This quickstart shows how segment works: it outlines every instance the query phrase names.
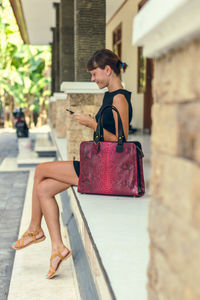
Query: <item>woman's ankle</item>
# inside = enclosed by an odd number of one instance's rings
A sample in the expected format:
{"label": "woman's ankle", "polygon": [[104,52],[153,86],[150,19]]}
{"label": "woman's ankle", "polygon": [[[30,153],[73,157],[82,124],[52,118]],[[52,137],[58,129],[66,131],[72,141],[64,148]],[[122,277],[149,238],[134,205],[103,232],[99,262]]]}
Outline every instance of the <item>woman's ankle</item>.
{"label": "woman's ankle", "polygon": [[58,243],[54,245],[52,245],[52,253],[59,252],[63,250],[64,248],[68,248],[62,243]]}
{"label": "woman's ankle", "polygon": [[40,228],[41,230],[41,224],[38,225],[34,224],[30,224],[28,228],[28,231],[31,232],[35,232],[39,230]]}

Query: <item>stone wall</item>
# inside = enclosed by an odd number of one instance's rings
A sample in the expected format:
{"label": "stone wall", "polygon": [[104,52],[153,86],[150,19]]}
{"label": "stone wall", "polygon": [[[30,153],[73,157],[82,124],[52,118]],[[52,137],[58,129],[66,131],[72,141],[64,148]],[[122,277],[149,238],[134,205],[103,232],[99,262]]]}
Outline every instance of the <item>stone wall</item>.
{"label": "stone wall", "polygon": [[[88,141],[93,139],[93,130],[84,126],[79,124],[73,117],[70,113],[67,113],[66,124],[67,151],[67,159],[71,160],[75,159],[79,161],[80,157],[79,153],[80,149],[80,143],[83,141]],[[102,103],[103,94],[92,94],[82,93],[84,94],[76,93],[71,93],[73,94],[68,93],[66,102],[69,109],[73,111],[82,113],[89,114],[94,117]]]}
{"label": "stone wall", "polygon": [[49,120],[53,128],[57,127],[56,126],[56,101],[54,100],[50,100],[49,106],[48,113]]}
{"label": "stone wall", "polygon": [[152,162],[151,191],[152,197],[149,216],[150,252],[151,257],[148,272],[148,300],[195,300],[200,299],[200,178],[200,86],[199,82],[200,74],[199,54],[200,50],[200,41],[193,41],[181,48],[173,51],[155,61],[155,69],[153,86],[154,90],[154,102],[152,114],[153,123],[152,130]]}
{"label": "stone wall", "polygon": [[67,115],[66,108],[66,100],[62,100],[57,100],[56,103],[56,136],[59,138],[65,138],[66,136],[66,119]]}
{"label": "stone wall", "polygon": [[74,3],[74,51],[75,73],[75,81],[90,81],[90,74],[86,70],[87,62],[94,52],[100,49],[105,48],[105,7],[106,1],[92,0],[93,1],[83,0],[75,0]]}

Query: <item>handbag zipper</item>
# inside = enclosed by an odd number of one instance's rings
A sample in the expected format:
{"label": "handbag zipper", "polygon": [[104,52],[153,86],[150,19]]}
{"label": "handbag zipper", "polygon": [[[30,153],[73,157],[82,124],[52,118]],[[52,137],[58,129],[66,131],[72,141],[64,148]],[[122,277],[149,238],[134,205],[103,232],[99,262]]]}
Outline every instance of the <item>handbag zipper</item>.
{"label": "handbag zipper", "polygon": [[143,152],[142,151],[137,142],[135,142],[136,147],[137,159],[137,173],[138,189],[138,193],[140,194],[142,192],[141,181],[140,164],[140,160],[139,162],[140,156],[140,154],[142,159],[144,156]]}
{"label": "handbag zipper", "polygon": [[138,188],[138,193],[140,194],[142,192],[141,187],[141,177],[140,174],[141,176],[140,171],[140,164],[139,160],[140,152],[138,151],[138,147],[136,148],[137,156],[137,174]]}

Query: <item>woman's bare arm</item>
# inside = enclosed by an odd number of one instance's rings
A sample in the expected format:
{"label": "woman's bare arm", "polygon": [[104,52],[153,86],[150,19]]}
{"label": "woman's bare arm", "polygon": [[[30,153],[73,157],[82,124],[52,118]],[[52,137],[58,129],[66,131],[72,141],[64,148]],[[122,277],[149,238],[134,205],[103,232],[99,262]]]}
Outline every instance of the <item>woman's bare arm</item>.
{"label": "woman's bare arm", "polygon": [[[126,98],[121,94],[119,94],[114,97],[113,102],[113,106],[115,106],[118,110],[121,118],[124,131],[127,140],[129,127],[128,116],[128,104]],[[88,115],[87,114],[83,114],[75,113],[73,116],[76,118],[79,123],[92,129],[96,131],[97,124],[96,120],[92,118]],[[103,130],[104,134],[104,140],[107,141],[117,141],[118,139],[118,122],[117,113],[113,110],[113,115],[115,123],[116,133],[116,135],[112,134],[112,133],[105,129]]]}

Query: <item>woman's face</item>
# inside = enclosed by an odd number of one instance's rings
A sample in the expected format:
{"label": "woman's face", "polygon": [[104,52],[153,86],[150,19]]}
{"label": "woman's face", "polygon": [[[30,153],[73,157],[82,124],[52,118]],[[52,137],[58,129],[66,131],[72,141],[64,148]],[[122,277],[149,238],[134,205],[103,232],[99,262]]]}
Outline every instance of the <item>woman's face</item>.
{"label": "woman's face", "polygon": [[105,69],[102,69],[98,67],[97,68],[91,71],[90,72],[91,76],[91,80],[92,82],[96,82],[96,83],[100,89],[107,87],[108,85],[109,76],[108,75],[107,69],[105,66]]}

